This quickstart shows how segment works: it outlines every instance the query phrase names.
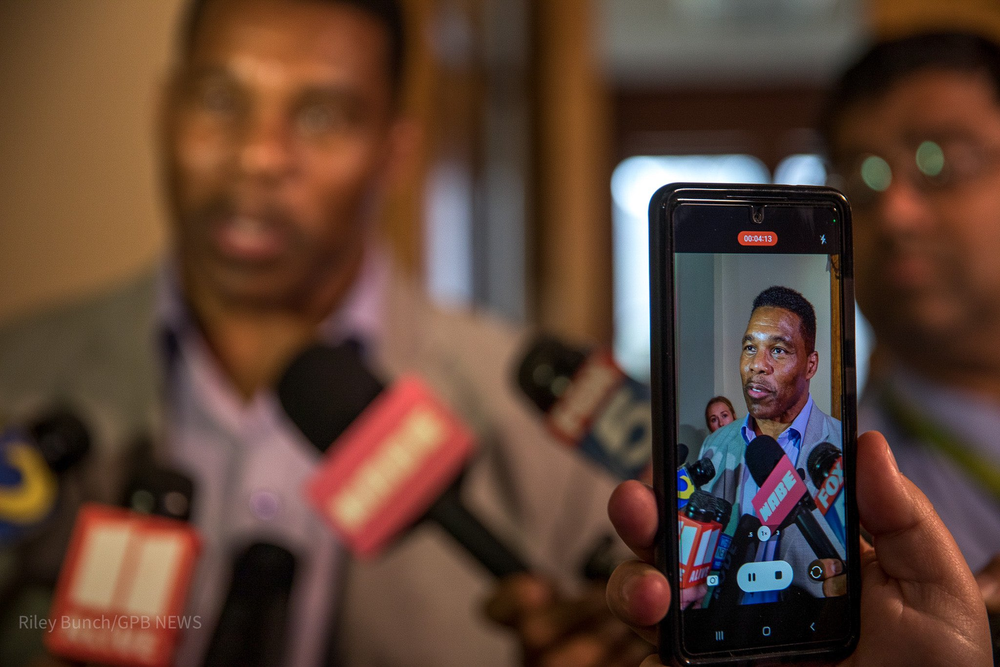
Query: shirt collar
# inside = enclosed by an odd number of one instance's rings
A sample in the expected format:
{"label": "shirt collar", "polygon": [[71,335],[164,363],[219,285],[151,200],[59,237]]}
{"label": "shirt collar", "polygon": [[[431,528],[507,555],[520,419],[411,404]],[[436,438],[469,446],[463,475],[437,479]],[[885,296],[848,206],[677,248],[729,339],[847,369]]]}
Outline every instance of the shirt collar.
{"label": "shirt collar", "polygon": [[[379,346],[383,332],[385,299],[391,276],[390,263],[387,252],[375,244],[370,243],[358,275],[338,307],[321,322],[318,328],[320,340],[333,346],[351,338],[363,344],[366,355],[371,355]],[[183,340],[199,334],[193,315],[183,294],[179,270],[175,261],[169,259],[160,267],[156,289],[156,315],[168,367],[172,364]]]}
{"label": "shirt collar", "polygon": [[[794,434],[801,443],[814,403],[810,393],[806,404],[800,411],[788,428],[779,435],[779,440],[789,440]],[[751,442],[756,435],[752,423],[752,416],[748,413],[743,422],[741,429],[741,433],[746,443]]]}

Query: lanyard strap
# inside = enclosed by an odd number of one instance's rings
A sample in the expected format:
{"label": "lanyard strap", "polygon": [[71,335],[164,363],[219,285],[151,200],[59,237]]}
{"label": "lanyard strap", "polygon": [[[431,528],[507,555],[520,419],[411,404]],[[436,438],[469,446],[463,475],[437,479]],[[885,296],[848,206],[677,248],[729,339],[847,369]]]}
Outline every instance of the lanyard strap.
{"label": "lanyard strap", "polygon": [[944,455],[993,496],[995,500],[1000,501],[1000,469],[952,433],[927,417],[915,407],[905,402],[894,392],[886,387],[881,393],[881,403],[890,419],[902,430],[904,435]]}

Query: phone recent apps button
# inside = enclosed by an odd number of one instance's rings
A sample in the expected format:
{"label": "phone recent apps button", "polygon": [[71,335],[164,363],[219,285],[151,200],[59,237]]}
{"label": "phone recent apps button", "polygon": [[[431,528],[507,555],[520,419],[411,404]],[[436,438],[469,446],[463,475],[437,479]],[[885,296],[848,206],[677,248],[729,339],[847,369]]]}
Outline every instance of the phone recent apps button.
{"label": "phone recent apps button", "polygon": [[737,583],[739,588],[745,592],[751,593],[782,590],[789,587],[792,582],[793,573],[790,564],[781,560],[764,562],[746,563],[737,572]]}

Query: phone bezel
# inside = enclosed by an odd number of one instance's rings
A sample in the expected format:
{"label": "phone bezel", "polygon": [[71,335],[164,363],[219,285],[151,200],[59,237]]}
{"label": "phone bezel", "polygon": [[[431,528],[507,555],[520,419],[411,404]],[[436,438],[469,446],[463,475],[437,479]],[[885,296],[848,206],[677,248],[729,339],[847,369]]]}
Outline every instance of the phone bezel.
{"label": "phone bezel", "polygon": [[650,200],[649,219],[651,332],[651,399],[652,403],[654,488],[661,517],[676,517],[676,404],[674,388],[677,380],[674,353],[674,251],[672,214],[677,207],[686,203],[759,206],[775,205],[836,207],[841,247],[841,371],[843,379],[842,422],[844,437],[845,505],[847,515],[847,534],[850,629],[846,638],[824,642],[804,642],[772,647],[752,648],[693,654],[687,651],[682,634],[677,577],[678,536],[674,521],[662,521],[657,538],[656,558],[658,568],[667,575],[672,591],[671,610],[659,627],[660,655],[665,664],[670,658],[686,665],[767,662],[841,657],[851,654],[858,640],[860,625],[860,574],[857,506],[855,501],[856,431],[857,398],[854,334],[854,289],[850,207],[844,195],[835,189],[815,186],[731,185],[677,183],[661,187]]}

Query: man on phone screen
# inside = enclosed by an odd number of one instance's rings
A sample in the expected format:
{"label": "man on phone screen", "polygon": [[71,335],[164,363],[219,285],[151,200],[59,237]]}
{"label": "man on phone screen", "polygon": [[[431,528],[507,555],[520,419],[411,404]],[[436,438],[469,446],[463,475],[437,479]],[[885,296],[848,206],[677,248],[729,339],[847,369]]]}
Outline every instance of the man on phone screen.
{"label": "man on phone screen", "polygon": [[[768,436],[776,441],[796,469],[805,468],[809,453],[820,443],[841,443],[841,422],[823,412],[814,402],[809,391],[810,381],[818,371],[819,355],[815,348],[816,318],[813,305],[797,291],[784,286],[771,286],[755,297],[750,318],[742,340],[740,363],[741,382],[748,413],[746,419],[733,422],[711,434],[704,442],[700,456],[709,456],[719,473],[702,488],[732,503],[734,510],[726,532],[732,536],[742,515],[755,513],[753,500],[760,490],[744,460],[748,445],[758,436]],[[792,566],[793,584],[784,591],[744,592],[741,602],[747,604],[778,601],[789,591],[803,590],[814,596],[822,596],[822,584],[807,577],[809,564],[817,558],[795,525],[791,524],[771,534],[767,530],[760,532],[754,561],[784,560]],[[804,483],[812,496],[817,491],[807,479],[795,478],[792,483]],[[843,552],[843,545],[834,538],[833,543]]]}

